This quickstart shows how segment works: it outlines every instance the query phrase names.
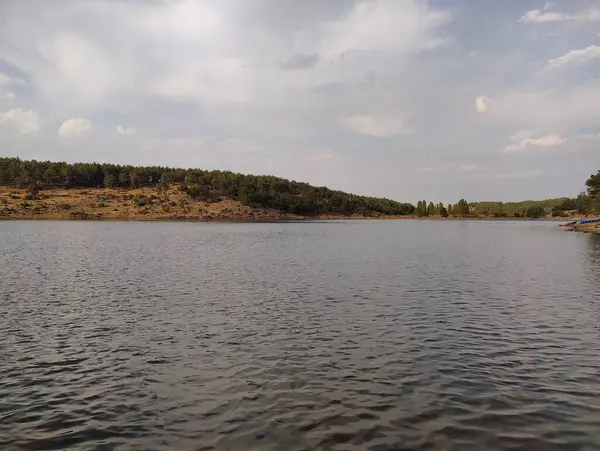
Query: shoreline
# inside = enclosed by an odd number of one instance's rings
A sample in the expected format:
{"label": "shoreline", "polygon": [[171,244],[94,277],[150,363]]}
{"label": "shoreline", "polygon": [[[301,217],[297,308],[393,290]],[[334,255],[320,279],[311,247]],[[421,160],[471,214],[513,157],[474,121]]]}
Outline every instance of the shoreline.
{"label": "shoreline", "polygon": [[62,221],[99,222],[144,222],[148,223],[159,222],[204,223],[244,224],[259,223],[298,223],[321,222],[353,221],[367,221],[372,220],[383,221],[402,220],[425,221],[469,221],[492,222],[555,222],[560,227],[566,226],[566,231],[583,233],[600,234],[600,225],[587,225],[565,226],[564,219],[546,218],[467,218],[453,217],[449,218],[433,217],[402,216],[360,217],[335,217],[327,216],[307,217],[291,217],[263,218],[250,216],[246,217],[212,217],[208,218],[186,217],[169,218],[165,217],[98,217],[92,216],[84,218],[80,217],[71,217],[44,215],[37,215],[13,217],[4,217],[0,214],[0,222],[13,222],[24,221],[28,222],[43,221]]}
{"label": "shoreline", "polygon": [[[304,215],[288,213],[273,209],[257,206],[252,207],[226,197],[221,197],[211,201],[202,201],[193,199],[173,185],[161,190],[146,187],[130,189],[98,188],[54,188],[46,189],[34,196],[26,189],[0,185],[0,221],[59,221],[82,220],[86,221],[199,222],[249,223],[369,220],[467,221],[547,221],[561,223],[582,219],[578,217],[562,218],[544,217],[540,218],[469,216],[464,217],[456,216],[447,217],[433,216],[369,214],[365,215],[358,214],[350,215],[336,214]],[[573,229],[593,233],[600,233],[595,227],[585,225]]]}
{"label": "shoreline", "polygon": [[285,217],[275,218],[256,218],[251,216],[245,217],[212,217],[208,218],[186,217],[109,217],[71,217],[44,215],[33,215],[29,216],[20,216],[4,217],[0,216],[0,221],[12,222],[15,221],[79,221],[102,222],[212,222],[246,223],[291,222],[346,221],[358,221],[381,220],[379,221],[400,220],[431,221],[472,221],[495,222],[551,222],[562,223],[565,221],[552,218],[495,218],[491,217],[469,218],[453,217],[449,218],[435,217],[401,216],[382,216],[378,217],[364,216],[359,217],[355,216],[342,216],[338,217],[324,216]]}
{"label": "shoreline", "polygon": [[579,225],[565,226],[567,229],[567,231],[571,231],[576,232],[583,233],[600,234],[600,225],[598,224],[582,224],[584,225]]}

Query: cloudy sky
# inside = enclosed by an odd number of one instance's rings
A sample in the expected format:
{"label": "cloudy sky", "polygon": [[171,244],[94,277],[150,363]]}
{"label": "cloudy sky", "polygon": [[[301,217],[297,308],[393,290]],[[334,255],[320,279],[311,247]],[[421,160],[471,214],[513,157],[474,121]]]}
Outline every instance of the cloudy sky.
{"label": "cloudy sky", "polygon": [[585,178],[600,168],[600,1],[583,0],[543,1],[525,0],[128,0],[1,0],[0,5],[0,156],[71,161],[94,161],[223,169],[246,173],[271,174],[360,193],[411,201],[423,198],[442,201],[498,199],[511,200],[573,195],[584,189]]}

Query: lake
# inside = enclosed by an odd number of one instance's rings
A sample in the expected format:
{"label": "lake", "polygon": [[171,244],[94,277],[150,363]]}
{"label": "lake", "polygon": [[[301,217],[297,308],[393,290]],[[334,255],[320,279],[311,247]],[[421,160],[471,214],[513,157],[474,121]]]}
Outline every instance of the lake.
{"label": "lake", "polygon": [[600,449],[600,236],[565,232],[552,222],[388,220],[287,223],[0,222],[0,450],[50,450],[585,450]]}

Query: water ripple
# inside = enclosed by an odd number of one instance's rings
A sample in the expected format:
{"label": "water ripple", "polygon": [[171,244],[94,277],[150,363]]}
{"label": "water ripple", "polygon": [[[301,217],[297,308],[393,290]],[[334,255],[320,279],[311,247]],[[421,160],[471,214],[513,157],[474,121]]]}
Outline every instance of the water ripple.
{"label": "water ripple", "polygon": [[388,221],[287,224],[233,224],[0,222],[0,450],[366,450],[600,450],[600,242],[599,237],[564,233],[552,224]]}

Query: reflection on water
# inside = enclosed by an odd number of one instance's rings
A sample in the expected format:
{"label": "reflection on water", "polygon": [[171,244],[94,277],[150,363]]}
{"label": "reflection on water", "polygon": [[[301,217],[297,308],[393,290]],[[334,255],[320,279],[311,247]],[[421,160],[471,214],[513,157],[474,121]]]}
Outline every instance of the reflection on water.
{"label": "reflection on water", "polygon": [[600,449],[600,237],[566,232],[549,222],[350,221],[325,223],[240,224],[69,222],[0,222],[0,449],[362,450],[367,449],[513,450]]}

